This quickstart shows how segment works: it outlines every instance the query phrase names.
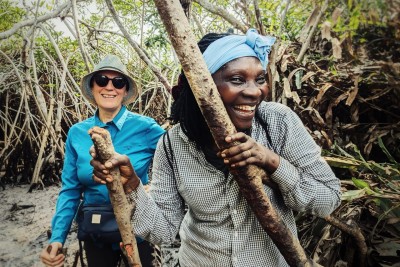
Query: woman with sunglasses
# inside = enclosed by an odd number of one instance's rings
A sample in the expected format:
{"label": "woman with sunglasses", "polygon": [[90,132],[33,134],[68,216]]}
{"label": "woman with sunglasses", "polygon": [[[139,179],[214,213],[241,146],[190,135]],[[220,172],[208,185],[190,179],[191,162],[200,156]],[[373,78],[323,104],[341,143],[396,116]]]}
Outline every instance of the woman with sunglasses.
{"label": "woman with sunglasses", "polygon": [[[81,81],[81,89],[82,95],[98,108],[95,115],[72,126],[68,133],[65,148],[65,156],[62,174],[62,187],[57,200],[56,211],[52,221],[52,233],[49,243],[40,255],[43,263],[47,266],[62,266],[66,257],[62,254],[57,254],[58,250],[62,248],[75,216],[81,206],[93,204],[100,205],[110,205],[110,201],[107,187],[93,182],[93,168],[90,164],[91,157],[88,152],[93,143],[88,133],[89,129],[95,126],[107,129],[110,133],[116,152],[126,154],[132,163],[143,185],[148,185],[148,169],[153,157],[157,142],[164,131],[153,119],[128,111],[125,105],[135,100],[137,96],[137,88],[135,83],[128,73],[126,67],[117,56],[107,55],[99,64],[95,66],[94,71],[83,77]],[[124,258],[119,247],[119,242],[99,242],[94,239],[88,238],[83,241],[83,247],[86,253],[87,262],[89,267],[109,267],[118,266]],[[138,245],[142,266],[152,266],[152,247],[147,241],[138,239]]]}

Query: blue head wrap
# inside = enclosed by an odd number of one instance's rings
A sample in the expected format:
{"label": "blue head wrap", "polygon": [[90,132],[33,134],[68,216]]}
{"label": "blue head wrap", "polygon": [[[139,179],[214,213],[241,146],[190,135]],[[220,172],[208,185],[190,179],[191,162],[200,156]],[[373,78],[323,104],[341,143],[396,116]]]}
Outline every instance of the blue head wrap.
{"label": "blue head wrap", "polygon": [[249,29],[245,35],[229,35],[219,39],[210,44],[204,52],[203,57],[211,74],[213,74],[221,67],[228,62],[240,57],[252,56],[257,57],[260,61],[264,71],[268,63],[268,55],[272,46],[277,38],[269,36],[259,35],[256,29]]}

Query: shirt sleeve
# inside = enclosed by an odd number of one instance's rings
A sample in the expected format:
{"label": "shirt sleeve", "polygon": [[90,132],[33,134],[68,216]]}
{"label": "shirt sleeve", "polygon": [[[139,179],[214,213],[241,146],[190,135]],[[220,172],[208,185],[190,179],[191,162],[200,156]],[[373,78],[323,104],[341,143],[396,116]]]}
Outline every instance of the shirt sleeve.
{"label": "shirt sleeve", "polygon": [[277,182],[282,193],[286,205],[295,210],[300,211],[307,211],[318,216],[325,217],[334,211],[340,205],[340,182],[324,159],[321,156],[321,149],[315,142],[307,131],[300,119],[292,110],[287,109],[287,112],[283,118],[283,122],[280,131],[280,140],[283,140],[278,154],[280,155],[280,164],[277,170],[270,177]]}
{"label": "shirt sleeve", "polygon": [[65,148],[65,155],[62,176],[62,186],[57,201],[55,214],[52,220],[52,235],[49,243],[56,242],[60,242],[64,244],[80,201],[81,191],[82,186],[79,181],[77,175],[77,168],[76,163],[77,157],[76,152],[71,144],[73,136],[70,129],[67,138]]}
{"label": "shirt sleeve", "polygon": [[152,174],[152,183],[149,195],[147,194],[141,183],[137,189],[136,210],[133,217],[133,223],[136,234],[155,244],[168,243],[172,243],[175,239],[184,215],[184,203],[178,191],[176,182],[173,171],[167,160],[162,138],[160,138],[154,158]]}

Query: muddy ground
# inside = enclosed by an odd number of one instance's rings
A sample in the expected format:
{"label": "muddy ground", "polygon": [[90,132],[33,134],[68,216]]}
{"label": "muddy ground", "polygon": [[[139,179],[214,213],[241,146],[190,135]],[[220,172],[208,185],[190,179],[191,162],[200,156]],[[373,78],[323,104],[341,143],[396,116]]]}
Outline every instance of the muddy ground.
{"label": "muddy ground", "polygon": [[[41,190],[35,190],[31,193],[28,193],[29,185],[11,187],[7,185],[6,190],[0,190],[0,200],[2,204],[0,208],[0,266],[9,267],[29,267],[44,266],[39,259],[39,254],[48,241],[48,234],[52,217],[55,209],[55,205],[59,190],[59,186],[51,186]],[[65,245],[67,249],[67,257],[65,266],[73,266],[76,254],[79,249],[78,243],[76,237],[76,226],[73,226]]]}
{"label": "muddy ground", "polygon": [[[41,251],[48,243],[48,237],[50,229],[51,220],[54,214],[56,201],[60,187],[56,186],[51,186],[41,190],[35,190],[31,193],[28,193],[29,185],[23,185],[21,186],[7,186],[5,190],[0,190],[0,200],[2,204],[0,208],[0,267],[38,267],[44,266],[40,261],[39,256]],[[79,245],[76,236],[77,225],[74,223],[69,234],[66,242],[64,248],[67,248],[65,267],[69,267],[73,266],[80,267],[79,254]],[[161,250],[156,248],[158,256],[154,266],[171,267],[178,267],[177,254],[179,247],[179,243],[163,246]]]}

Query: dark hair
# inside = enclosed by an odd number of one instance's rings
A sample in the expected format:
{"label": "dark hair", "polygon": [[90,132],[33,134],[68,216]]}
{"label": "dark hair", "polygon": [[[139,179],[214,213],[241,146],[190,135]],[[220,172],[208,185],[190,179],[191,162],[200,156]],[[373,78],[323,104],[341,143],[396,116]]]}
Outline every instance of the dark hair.
{"label": "dark hair", "polygon": [[[198,147],[203,148],[208,145],[213,139],[208,127],[198,105],[185,75],[182,70],[180,75],[178,85],[173,87],[173,95],[175,99],[171,109],[171,119],[173,124],[177,123],[179,122],[183,131],[188,137],[191,140],[195,142]],[[217,34],[219,33],[209,33],[202,38],[198,43],[199,49],[203,53],[211,43],[223,37],[231,35],[227,33]]]}

